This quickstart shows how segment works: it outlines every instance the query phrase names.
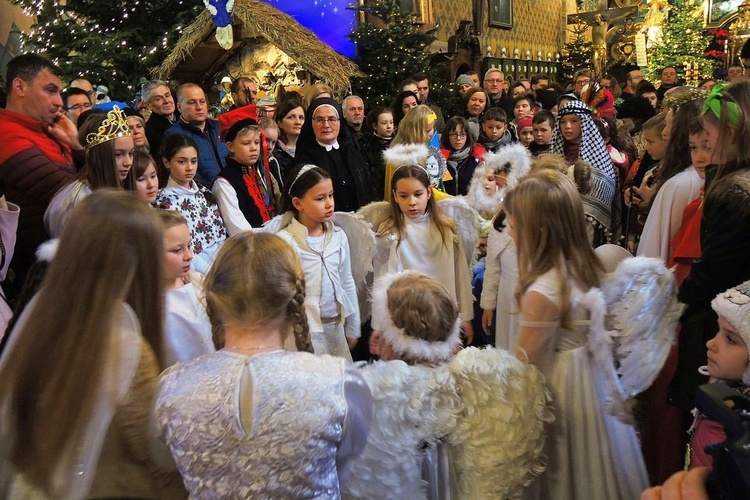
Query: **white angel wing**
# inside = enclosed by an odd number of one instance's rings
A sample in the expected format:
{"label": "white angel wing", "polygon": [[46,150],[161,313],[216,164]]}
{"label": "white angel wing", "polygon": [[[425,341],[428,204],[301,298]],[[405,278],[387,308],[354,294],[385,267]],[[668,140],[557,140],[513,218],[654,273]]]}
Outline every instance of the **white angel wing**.
{"label": "white angel wing", "polygon": [[439,421],[452,429],[448,436],[458,480],[458,498],[517,498],[534,477],[545,469],[541,461],[545,435],[544,425],[554,419],[549,402],[551,398],[544,384],[544,378],[534,366],[524,363],[505,350],[468,348],[459,352],[451,362],[436,369],[437,386],[441,388],[441,401],[437,408],[452,408],[449,416],[438,415]]}
{"label": "white angel wing", "polygon": [[289,211],[282,214],[277,215],[270,220],[265,223],[260,229],[260,231],[274,234],[278,233],[289,224],[294,216],[293,212]]}
{"label": "white angel wing", "polygon": [[350,260],[352,273],[357,289],[357,295],[360,307],[360,316],[364,322],[369,317],[371,305],[369,298],[370,285],[372,280],[373,262],[377,247],[377,240],[372,227],[360,213],[335,212],[332,218],[332,222],[346,233],[350,250]]}
{"label": "white angel wing", "polygon": [[443,434],[436,427],[434,400],[438,390],[432,378],[432,370],[426,367],[410,366],[402,361],[381,362],[362,367],[361,373],[370,388],[373,400],[373,415],[366,446],[362,454],[350,461],[348,479],[342,482],[342,498],[350,499],[404,498],[414,500],[427,498],[420,470],[423,455],[420,451],[421,443],[434,442]]}
{"label": "white angel wing", "polygon": [[583,300],[592,305],[592,324],[587,343],[598,365],[605,373],[610,383],[610,412],[624,420],[631,420],[624,401],[648,388],[661,370],[674,340],[675,328],[684,306],[677,301],[677,290],[675,276],[664,265],[660,259],[636,257],[621,262],[611,277],[605,281],[600,292],[594,290]]}
{"label": "white angel wing", "polygon": [[373,202],[359,209],[357,213],[367,222],[371,225],[372,229],[377,233],[382,223],[386,221],[391,215],[391,208],[389,202],[385,201],[380,202]]}
{"label": "white angel wing", "polygon": [[443,213],[455,220],[459,239],[464,250],[469,266],[472,265],[479,240],[479,236],[481,221],[480,215],[475,209],[471,207],[463,197],[447,197],[437,202],[438,206]]}

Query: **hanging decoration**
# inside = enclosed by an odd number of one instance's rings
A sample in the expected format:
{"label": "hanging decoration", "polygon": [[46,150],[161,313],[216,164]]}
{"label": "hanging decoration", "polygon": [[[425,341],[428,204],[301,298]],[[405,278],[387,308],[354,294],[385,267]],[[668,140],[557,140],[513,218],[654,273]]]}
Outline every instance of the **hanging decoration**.
{"label": "hanging decoration", "polygon": [[234,0],[203,0],[206,8],[212,16],[214,24],[216,25],[216,32],[215,37],[220,46],[226,50],[231,49],[234,43],[232,25],[233,20],[231,15],[234,3]]}

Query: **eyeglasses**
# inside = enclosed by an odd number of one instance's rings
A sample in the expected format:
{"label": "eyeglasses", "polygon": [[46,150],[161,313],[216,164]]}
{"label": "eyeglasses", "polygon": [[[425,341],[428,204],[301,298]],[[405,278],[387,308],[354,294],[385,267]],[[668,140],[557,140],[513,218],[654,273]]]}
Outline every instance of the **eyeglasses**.
{"label": "eyeglasses", "polygon": [[327,117],[329,118],[321,117],[317,117],[312,120],[317,124],[320,125],[327,123],[331,125],[339,121],[339,118],[333,117]]}
{"label": "eyeglasses", "polygon": [[454,138],[460,138],[462,139],[467,137],[467,134],[464,132],[450,132],[449,135],[449,137]]}
{"label": "eyeglasses", "polygon": [[583,79],[576,81],[575,85],[576,84],[578,86],[582,86],[590,84],[591,79]]}
{"label": "eyeglasses", "polygon": [[504,83],[504,79],[488,79],[484,81],[490,84]]}
{"label": "eyeglasses", "polygon": [[71,106],[65,109],[70,110],[77,111],[83,109],[83,110],[87,110],[92,108],[92,104],[88,103],[84,103],[80,104],[76,104]]}

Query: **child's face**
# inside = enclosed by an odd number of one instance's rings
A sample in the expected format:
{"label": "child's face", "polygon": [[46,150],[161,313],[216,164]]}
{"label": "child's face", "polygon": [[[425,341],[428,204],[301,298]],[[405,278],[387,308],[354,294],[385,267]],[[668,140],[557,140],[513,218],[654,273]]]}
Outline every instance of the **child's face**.
{"label": "child's face", "polygon": [[657,94],[653,92],[646,92],[642,94],[643,98],[647,99],[654,109],[656,109],[657,108],[658,100]]}
{"label": "child's face", "polygon": [[[721,135],[725,133],[729,136],[723,143],[723,150],[721,156],[721,161],[730,162],[736,161],[739,155],[739,145],[737,139],[737,133],[734,129],[730,129],[726,132],[721,130],[715,121],[708,119],[703,119],[703,127],[706,133],[707,143],[709,148],[717,154],[717,146],[719,142]],[[712,158],[714,163],[720,162],[718,153],[716,158]]]}
{"label": "child's face", "polygon": [[186,147],[180,149],[173,155],[171,159],[163,158],[163,162],[170,173],[170,178],[179,185],[188,189],[197,172],[198,164],[198,154],[196,149],[192,147]]}
{"label": "child's face", "polygon": [[658,161],[662,159],[666,150],[666,143],[661,136],[661,132],[654,128],[643,131],[643,136],[645,143],[645,148],[653,159]]}
{"label": "child's face", "polygon": [[527,100],[522,100],[515,104],[514,109],[514,115],[517,120],[525,116],[533,114],[532,111],[531,106]]}
{"label": "child's face", "polygon": [[269,154],[275,149],[276,144],[278,140],[278,129],[272,127],[268,127],[270,128],[262,129],[265,137],[265,141],[266,149]]}
{"label": "child's face", "polygon": [[164,231],[164,238],[166,257],[165,261],[166,265],[166,275],[168,288],[181,285],[181,280],[189,274],[193,257],[193,252],[191,246],[191,238],[189,230],[186,224],[179,224]]}
{"label": "child's face", "polygon": [[534,139],[533,127],[526,127],[519,130],[519,140],[524,146],[528,147]]}
{"label": "child's face", "polygon": [[483,132],[487,138],[493,141],[497,140],[501,138],[505,132],[507,127],[505,123],[495,120],[486,120],[482,125]]}
{"label": "child's face", "polygon": [[232,153],[235,160],[240,163],[247,166],[253,166],[257,163],[260,156],[260,135],[259,130],[249,130],[238,134],[234,141],[226,143],[228,150]]}
{"label": "child's face", "polygon": [[428,142],[431,141],[435,134],[436,129],[435,128],[435,122],[432,123],[427,125],[426,131],[428,140]]}
{"label": "child's face", "polygon": [[742,338],[733,326],[722,317],[719,317],[719,325],[720,329],[714,338],[707,342],[708,370],[711,377],[723,380],[741,380],[748,366],[749,358],[747,347]]}
{"label": "child's face", "polygon": [[581,118],[574,114],[566,114],[559,120],[560,130],[565,140],[572,143],[579,143],[581,140]]}
{"label": "child's face", "polygon": [[458,125],[454,130],[449,133],[449,141],[451,148],[455,151],[461,150],[465,147],[467,140],[467,136],[465,131],[462,126]]}
{"label": "child's face", "polygon": [[541,145],[546,145],[551,143],[553,134],[553,128],[546,119],[544,122],[533,125],[533,130],[534,140],[536,144]]}
{"label": "child's face", "polygon": [[378,116],[378,118],[375,129],[377,135],[383,138],[390,138],[393,134],[394,130],[394,126],[393,115],[389,112],[387,113],[383,113]]}
{"label": "child's face", "polygon": [[292,199],[292,203],[298,212],[298,220],[307,227],[314,227],[330,220],[334,212],[334,202],[332,181],[329,179],[323,179],[305,192],[302,197],[296,197]]}
{"label": "child's face", "polygon": [[127,176],[133,164],[133,159],[134,143],[132,137],[119,137],[114,140],[114,149],[117,175],[122,182]]}
{"label": "child's face", "polygon": [[151,204],[155,202],[158,192],[158,178],[155,166],[152,162],[145,170],[142,176],[138,177],[135,184],[137,196],[145,202]]}
{"label": "child's face", "polygon": [[494,194],[498,188],[498,184],[496,180],[496,177],[493,171],[489,171],[491,172],[486,173],[484,183],[484,188],[487,194],[490,195]]}
{"label": "child's face", "polygon": [[402,213],[407,217],[414,219],[419,217],[426,212],[427,205],[432,193],[430,188],[424,186],[417,178],[405,178],[397,181],[394,191],[394,197]]}
{"label": "child's face", "polygon": [[705,175],[706,167],[712,164],[713,154],[713,150],[708,147],[708,141],[706,131],[702,131],[698,133],[689,135],[689,145],[691,157],[691,161],[698,175],[703,179],[705,179]]}

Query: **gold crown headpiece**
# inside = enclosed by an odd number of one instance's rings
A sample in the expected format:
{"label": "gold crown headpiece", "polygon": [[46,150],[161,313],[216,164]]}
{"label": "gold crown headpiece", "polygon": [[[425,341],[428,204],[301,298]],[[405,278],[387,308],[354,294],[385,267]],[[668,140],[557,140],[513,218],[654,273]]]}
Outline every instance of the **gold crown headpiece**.
{"label": "gold crown headpiece", "polygon": [[121,111],[119,107],[115,105],[112,110],[108,112],[106,116],[96,133],[87,134],[85,150],[87,151],[96,146],[105,142],[119,138],[132,136],[127,121],[127,117],[123,111]]}

